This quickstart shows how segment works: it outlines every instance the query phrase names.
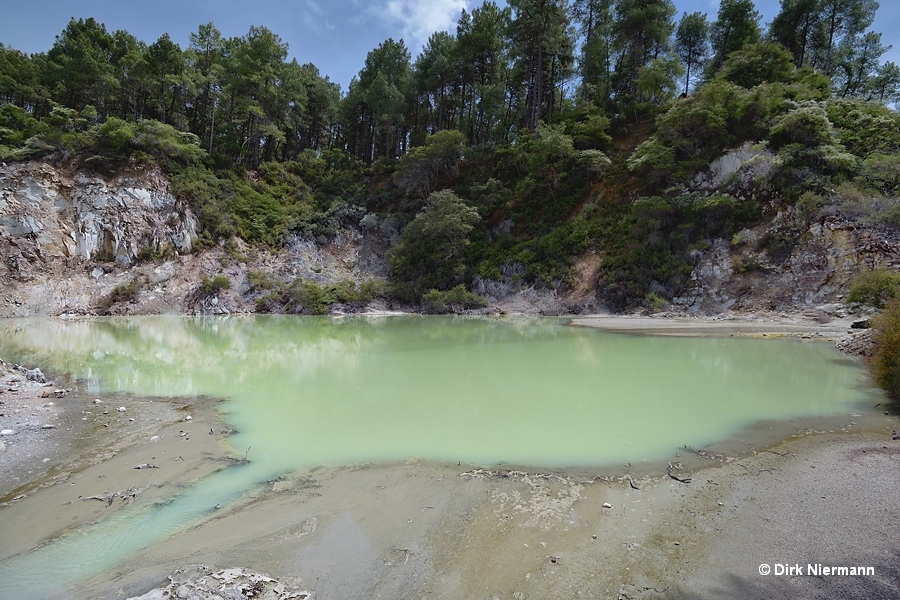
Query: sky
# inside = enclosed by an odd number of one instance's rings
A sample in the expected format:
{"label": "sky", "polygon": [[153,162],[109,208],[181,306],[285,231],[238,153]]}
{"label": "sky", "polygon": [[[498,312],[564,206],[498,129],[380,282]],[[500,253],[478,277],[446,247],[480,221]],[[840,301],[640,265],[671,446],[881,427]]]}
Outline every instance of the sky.
{"label": "sky", "polygon": [[[244,36],[251,25],[267,27],[289,45],[289,56],[301,63],[312,63],[346,92],[350,81],[363,66],[367,53],[389,37],[404,40],[414,59],[432,32],[443,29],[453,32],[461,10],[479,7],[481,0],[276,0],[59,0],[0,0],[0,42],[27,53],[46,52],[70,19],[92,17],[106,25],[108,32],[123,29],[150,45],[165,32],[184,49],[189,43],[189,36],[200,24],[211,22],[227,37]],[[895,46],[883,59],[900,63],[900,1],[883,0],[872,29],[882,33],[882,43]],[[682,12],[706,11],[710,21],[715,20],[719,0],[675,0],[678,20]],[[762,13],[765,27],[779,11],[779,0],[756,0],[757,9]]]}

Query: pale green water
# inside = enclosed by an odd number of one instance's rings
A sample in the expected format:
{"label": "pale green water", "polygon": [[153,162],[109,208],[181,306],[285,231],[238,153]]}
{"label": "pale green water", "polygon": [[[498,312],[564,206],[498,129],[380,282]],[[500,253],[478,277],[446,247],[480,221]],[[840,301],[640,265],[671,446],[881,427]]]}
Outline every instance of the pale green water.
{"label": "pale green water", "polygon": [[[147,317],[109,320],[0,320],[0,357],[86,378],[93,389],[163,396],[211,395],[224,397],[227,420],[239,430],[229,441],[241,454],[250,447],[251,465],[219,474],[185,492],[171,504],[122,517],[0,564],[0,599],[15,590],[36,589],[36,598],[114,565],[117,560],[186,525],[213,506],[231,500],[263,479],[297,468],[416,458],[488,465],[507,464],[546,467],[595,466],[666,458],[683,445],[698,447],[729,437],[755,422],[850,413],[872,398],[861,370],[828,345],[768,340],[634,337],[566,327],[553,320],[498,320],[406,317],[341,319],[280,317],[203,318]],[[48,565],[54,565],[53,587],[46,589]]]}

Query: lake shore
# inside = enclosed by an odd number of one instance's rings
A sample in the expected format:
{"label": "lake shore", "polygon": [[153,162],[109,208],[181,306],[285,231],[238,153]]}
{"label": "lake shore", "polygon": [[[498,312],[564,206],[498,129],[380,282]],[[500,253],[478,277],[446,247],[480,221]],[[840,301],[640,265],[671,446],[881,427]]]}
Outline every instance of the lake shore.
{"label": "lake shore", "polygon": [[[574,477],[563,473],[534,473],[470,469],[413,461],[400,464],[375,464],[299,473],[264,485],[237,504],[127,559],[111,571],[66,592],[80,597],[109,598],[142,594],[161,584],[165,575],[187,565],[243,566],[272,576],[293,587],[314,590],[317,598],[569,598],[574,597],[640,599],[677,598],[895,598],[900,583],[896,546],[900,500],[894,489],[900,470],[900,441],[893,440],[885,420],[885,432],[808,433],[733,462],[710,461],[705,468],[677,472],[680,482],[666,475]],[[824,577],[808,571],[809,565],[873,567],[873,574],[859,577]],[[799,565],[803,572],[785,575],[783,565]],[[758,569],[765,564],[776,570],[764,577]]]}
{"label": "lake shore", "polygon": [[[572,472],[498,471],[420,461],[313,469],[264,482],[234,505],[215,510],[192,527],[157,543],[57,597],[117,598],[143,595],[164,582],[167,575],[188,565],[243,566],[276,577],[292,587],[314,590],[317,598],[375,597],[492,598],[646,598],[895,597],[900,586],[896,540],[900,538],[900,499],[895,488],[900,475],[900,440],[895,440],[896,416],[848,416],[825,428],[798,419],[784,442],[750,449],[737,458],[702,449],[671,456],[672,469],[663,464],[641,469],[622,466]],[[48,408],[42,385],[20,382],[20,390],[0,395],[5,402],[28,386],[30,395],[16,396],[18,414],[47,420],[40,410],[55,411],[57,427],[35,430],[30,443],[17,432],[0,458],[0,472],[6,480],[11,450],[25,457],[26,496],[1,507],[5,523],[32,523],[0,532],[3,558],[22,552],[77,525],[104,519],[114,510],[171,497],[180,488],[236,461],[227,448],[227,430],[210,399],[183,399],[170,402],[116,395],[97,397],[76,388]],[[808,564],[874,567],[872,577],[827,577],[806,574]],[[759,565],[802,565],[802,576],[759,575]],[[60,448],[49,462],[26,462],[53,438]],[[635,334],[634,322],[621,319],[622,331]],[[40,519],[47,512],[59,512],[58,519]],[[136,469],[145,462],[159,468]],[[792,331],[800,337],[814,332]]]}
{"label": "lake shore", "polygon": [[779,318],[750,318],[746,315],[706,318],[678,316],[644,316],[588,315],[573,318],[571,322],[573,326],[594,328],[610,332],[675,336],[767,337],[797,337],[814,338],[826,341],[835,341],[847,335],[861,331],[850,328],[857,318],[849,317],[837,318],[822,322],[796,315]]}

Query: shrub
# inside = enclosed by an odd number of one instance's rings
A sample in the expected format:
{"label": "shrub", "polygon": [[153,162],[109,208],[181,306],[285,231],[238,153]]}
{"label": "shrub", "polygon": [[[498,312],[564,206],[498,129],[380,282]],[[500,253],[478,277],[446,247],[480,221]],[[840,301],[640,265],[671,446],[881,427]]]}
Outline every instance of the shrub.
{"label": "shrub", "polygon": [[443,313],[452,312],[456,310],[477,308],[487,306],[487,300],[483,297],[468,291],[464,285],[460,284],[449,290],[443,291],[432,289],[428,292],[422,295],[422,302],[423,308],[426,312],[435,313]]}
{"label": "shrub", "polygon": [[141,291],[146,283],[146,278],[142,275],[138,275],[128,282],[117,286],[108,294],[99,301],[97,307],[101,314],[108,314],[114,304],[133,302],[137,300]]}
{"label": "shrub", "polygon": [[230,288],[231,283],[228,277],[224,275],[217,275],[211,278],[205,278],[201,283],[198,289],[198,294],[201,296],[212,296],[223,290]]}
{"label": "shrub", "polygon": [[900,273],[881,269],[861,273],[852,280],[850,291],[846,299],[847,303],[856,302],[873,306],[877,308],[882,308],[890,301],[900,297]]}
{"label": "shrub", "polygon": [[869,371],[875,383],[895,399],[900,399],[900,301],[893,299],[888,302],[885,311],[874,319],[874,325],[878,331],[875,349],[872,355],[868,360]]}
{"label": "shrub", "polygon": [[660,312],[664,310],[668,307],[668,302],[663,298],[652,292],[645,295],[645,302],[650,310],[655,313]]}

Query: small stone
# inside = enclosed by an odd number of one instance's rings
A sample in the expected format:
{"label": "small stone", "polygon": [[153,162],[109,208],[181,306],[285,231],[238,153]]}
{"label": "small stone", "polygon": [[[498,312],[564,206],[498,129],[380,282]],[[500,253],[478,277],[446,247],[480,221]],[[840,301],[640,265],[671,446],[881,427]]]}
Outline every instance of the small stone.
{"label": "small stone", "polygon": [[0,435],[5,436],[11,436],[16,434],[16,431],[11,429],[2,429],[4,430],[0,430]]}
{"label": "small stone", "polygon": [[50,459],[48,458],[43,458],[42,461],[42,463],[46,463],[50,461]]}
{"label": "small stone", "polygon": [[46,390],[43,390],[41,394],[41,398],[47,398],[50,396],[50,392]]}
{"label": "small stone", "polygon": [[117,409],[119,413],[120,412],[125,412],[126,410],[127,409],[123,406],[121,406]]}
{"label": "small stone", "polygon": [[676,546],[679,546],[680,544],[680,542],[676,542],[678,541],[674,542],[675,547]]}
{"label": "small stone", "polygon": [[129,422],[133,422],[136,420],[133,418],[129,418]]}
{"label": "small stone", "polygon": [[53,394],[58,398],[62,398],[66,396],[68,394],[68,390],[62,389],[54,389]]}
{"label": "small stone", "polygon": [[43,424],[42,426],[41,424],[41,429],[45,430],[54,429],[55,427],[55,425],[51,424]]}
{"label": "small stone", "polygon": [[101,404],[102,404],[102,400],[98,399],[95,399],[93,402],[93,403],[98,405]]}
{"label": "small stone", "polygon": [[156,435],[155,435],[151,437],[149,441],[153,442],[157,441],[161,439],[160,436]]}
{"label": "small stone", "polygon": [[185,421],[190,421],[192,420],[192,416],[188,415],[185,419]]}
{"label": "small stone", "polygon": [[609,509],[613,508],[612,507],[611,503],[607,503],[609,502],[602,504],[603,508]]}

